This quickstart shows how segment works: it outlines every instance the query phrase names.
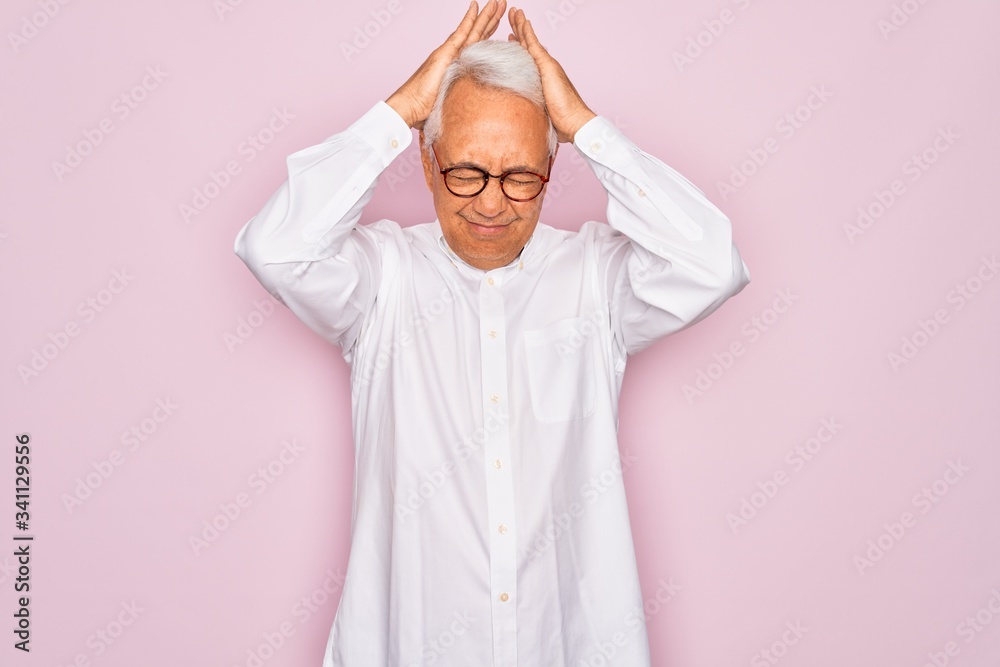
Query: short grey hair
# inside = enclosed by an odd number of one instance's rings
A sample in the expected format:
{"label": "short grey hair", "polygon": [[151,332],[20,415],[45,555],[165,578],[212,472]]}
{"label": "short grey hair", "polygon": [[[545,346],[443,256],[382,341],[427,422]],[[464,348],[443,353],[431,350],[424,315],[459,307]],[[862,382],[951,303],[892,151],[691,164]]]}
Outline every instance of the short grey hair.
{"label": "short grey hair", "polygon": [[548,149],[550,157],[555,154],[558,141],[557,133],[548,115],[543,96],[540,74],[533,58],[520,43],[512,41],[482,40],[466,46],[446,70],[433,107],[423,127],[424,136],[423,149],[429,152],[431,145],[441,137],[442,129],[443,103],[452,85],[459,79],[468,77],[480,85],[513,93],[527,99],[545,111],[548,124]]}

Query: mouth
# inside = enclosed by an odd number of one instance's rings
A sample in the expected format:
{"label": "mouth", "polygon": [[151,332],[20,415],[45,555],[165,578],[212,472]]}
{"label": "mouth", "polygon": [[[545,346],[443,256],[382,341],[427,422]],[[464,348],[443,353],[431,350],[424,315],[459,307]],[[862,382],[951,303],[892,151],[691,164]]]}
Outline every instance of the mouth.
{"label": "mouth", "polygon": [[501,234],[508,225],[507,224],[495,225],[481,225],[467,221],[474,232],[484,235],[496,235]]}

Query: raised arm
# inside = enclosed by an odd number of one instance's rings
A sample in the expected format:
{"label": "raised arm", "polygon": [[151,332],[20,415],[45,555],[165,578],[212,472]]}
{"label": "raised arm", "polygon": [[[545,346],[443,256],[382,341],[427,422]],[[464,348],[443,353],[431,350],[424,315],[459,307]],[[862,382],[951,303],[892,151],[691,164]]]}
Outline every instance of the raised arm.
{"label": "raised arm", "polygon": [[432,107],[446,68],[466,44],[491,37],[503,15],[504,2],[489,0],[481,12],[473,1],[459,25],[408,80],[384,102],[379,102],[345,131],[287,157],[288,177],[262,208],[236,235],[234,250],[266,290],[292,310],[305,323],[326,340],[341,347],[349,362],[366,316],[371,311],[383,274],[382,231],[378,225],[358,226],[362,211],[373,195],[379,175],[412,141],[411,127],[421,128]]}
{"label": "raised arm", "polygon": [[658,339],[681,330],[705,318],[749,283],[750,274],[733,241],[730,221],[697,187],[665,163],[638,148],[605,118],[598,116],[577,132],[575,146],[583,154],[608,195],[607,217],[610,227],[625,240],[621,245],[608,244],[613,250],[608,262],[605,284],[615,336],[625,354],[634,354]]}
{"label": "raised arm", "polygon": [[608,237],[617,237],[605,247],[611,248],[605,285],[611,313],[610,322],[621,349],[628,354],[636,353],[658,338],[683,329],[708,315],[750,282],[749,272],[732,240],[730,221],[690,182],[663,162],[639,149],[608,121],[588,108],[558,62],[541,45],[523,11],[512,9],[509,17],[513,32],[508,39],[519,41],[534,58],[541,75],[546,104],[561,141],[571,141],[585,157],[608,194]]}
{"label": "raised arm", "polygon": [[357,225],[363,209],[371,199],[380,174],[413,140],[408,127],[390,107],[381,101],[345,131],[287,157],[288,178],[236,235],[234,250],[265,289],[292,310],[295,315],[326,340],[341,347],[347,359],[358,336],[363,319],[373,303],[382,275],[382,252],[377,228]]}

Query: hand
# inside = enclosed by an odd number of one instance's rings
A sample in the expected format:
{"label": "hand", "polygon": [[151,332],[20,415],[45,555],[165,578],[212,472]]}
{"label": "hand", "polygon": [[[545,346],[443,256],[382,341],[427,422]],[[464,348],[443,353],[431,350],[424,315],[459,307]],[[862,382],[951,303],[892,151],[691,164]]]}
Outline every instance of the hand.
{"label": "hand", "polygon": [[551,120],[557,132],[560,142],[573,142],[576,132],[596,115],[584,102],[559,63],[549,54],[536,37],[530,22],[526,18],[523,10],[512,7],[508,17],[513,33],[508,37],[508,41],[518,41],[534,59],[540,73],[545,103]]}
{"label": "hand", "polygon": [[458,27],[441,46],[435,49],[415,73],[396,91],[386,101],[404,120],[411,127],[421,130],[433,107],[447,67],[467,44],[489,39],[497,28],[506,8],[506,0],[488,0],[480,13],[477,2],[473,1]]}

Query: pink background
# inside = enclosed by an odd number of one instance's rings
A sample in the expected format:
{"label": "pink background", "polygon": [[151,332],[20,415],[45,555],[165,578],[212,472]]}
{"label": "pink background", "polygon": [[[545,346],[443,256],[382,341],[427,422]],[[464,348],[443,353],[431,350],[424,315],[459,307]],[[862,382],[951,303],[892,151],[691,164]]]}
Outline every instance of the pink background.
{"label": "pink background", "polygon": [[[624,472],[645,596],[654,665],[924,666],[1000,666],[1000,454],[998,448],[1000,281],[986,262],[1000,253],[996,212],[1000,6],[993,0],[712,1],[617,3],[548,0],[523,3],[540,37],[593,109],[618,123],[630,138],[695,182],[728,216],[754,282],[709,319],[638,354],[629,364],[621,407],[621,450],[637,461]],[[348,552],[353,456],[347,367],[340,354],[267,296],[232,250],[235,235],[286,177],[284,157],[343,129],[399,86],[456,25],[464,3],[405,0],[349,2],[235,0],[170,2],[11,0],[0,11],[3,30],[0,171],[0,286],[4,306],[0,515],[0,663],[20,665],[249,665],[269,633],[292,630],[263,665],[320,665]],[[23,431],[32,436],[32,653],[13,651],[13,437]],[[605,194],[572,148],[563,146],[542,220],[565,229],[605,216]],[[412,147],[389,168],[362,222],[388,217],[407,225],[435,217]],[[189,541],[239,497],[246,501],[238,517],[198,550]],[[77,167],[57,175],[54,165],[88,136],[100,138]],[[301,450],[287,465],[272,463],[292,439]],[[36,352],[49,355],[42,371],[22,377]],[[209,196],[204,209],[184,220],[197,191]],[[344,55],[365,25],[376,35]],[[255,471],[269,464],[281,473],[262,483]],[[861,206],[877,216],[853,231]],[[238,172],[211,185],[230,161]],[[134,621],[121,605],[141,607]],[[135,427],[145,440],[121,438]]]}

